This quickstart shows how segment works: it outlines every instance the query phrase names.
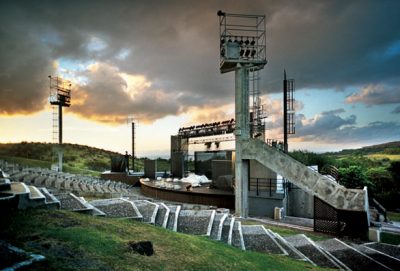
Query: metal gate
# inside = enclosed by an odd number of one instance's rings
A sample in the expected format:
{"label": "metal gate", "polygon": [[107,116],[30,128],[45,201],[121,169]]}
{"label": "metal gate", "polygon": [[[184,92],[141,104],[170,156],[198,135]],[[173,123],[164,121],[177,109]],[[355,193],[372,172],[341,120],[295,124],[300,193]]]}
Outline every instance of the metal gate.
{"label": "metal gate", "polygon": [[339,214],[338,210],[320,199],[314,196],[314,231],[327,233],[334,234],[339,234],[340,230]]}
{"label": "metal gate", "polygon": [[368,230],[369,224],[368,220],[367,213],[364,211],[349,210],[337,209],[329,204],[318,198],[314,195],[314,231],[332,234],[340,236],[346,235],[363,239],[367,238],[368,234]]}

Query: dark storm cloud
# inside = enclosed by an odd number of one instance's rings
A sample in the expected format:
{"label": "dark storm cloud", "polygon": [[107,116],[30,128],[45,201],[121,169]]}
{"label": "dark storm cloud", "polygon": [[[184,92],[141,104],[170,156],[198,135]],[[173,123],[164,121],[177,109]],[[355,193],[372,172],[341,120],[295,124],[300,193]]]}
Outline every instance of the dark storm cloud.
{"label": "dark storm cloud", "polygon": [[346,103],[361,103],[365,104],[369,106],[373,105],[392,104],[400,103],[400,88],[398,85],[394,86],[374,85],[370,85],[363,88],[359,91],[346,98]]}
{"label": "dark storm cloud", "polygon": [[392,113],[396,114],[400,114],[400,105],[396,107],[392,112]]}
{"label": "dark storm cloud", "polygon": [[346,113],[341,109],[322,113],[311,119],[306,119],[304,115],[300,114],[297,116],[296,125],[296,135],[292,136],[292,138],[297,138],[303,141],[324,142],[334,143],[338,144],[342,143],[369,142],[373,143],[394,140],[398,140],[398,136],[400,133],[400,124],[395,122],[373,122],[361,127],[356,126],[356,116],[352,115],[346,118],[339,116],[340,113]]}
{"label": "dark storm cloud", "polygon": [[[250,1],[149,1],[2,1],[0,5],[1,38],[0,49],[0,83],[1,113],[35,112],[43,108],[48,91],[46,87],[46,76],[53,73],[52,60],[63,58],[75,61],[92,61],[107,64],[109,77],[103,77],[83,71],[81,75],[90,77],[87,85],[79,87],[80,93],[86,93],[91,99],[71,107],[76,113],[89,117],[96,115],[96,120],[120,119],[127,114],[148,115],[151,120],[184,111],[197,106],[225,104],[234,101],[233,74],[220,75],[218,68],[218,23],[216,11],[221,9],[229,12],[267,14],[267,56],[269,63],[261,73],[263,91],[274,92],[280,91],[283,67],[287,68],[289,76],[296,79],[297,88],[330,88],[341,89],[351,85],[369,85],[389,81],[393,83],[400,81],[400,55],[393,46],[400,40],[400,3],[395,1]],[[124,83],[115,71],[143,75],[152,83],[152,89],[134,100],[124,99]],[[110,107],[103,100],[105,94],[118,98],[119,106]],[[97,39],[103,43],[103,48],[97,49],[90,48],[92,41]],[[119,55],[122,51],[128,52],[123,58]],[[151,106],[149,100],[155,101]]]}

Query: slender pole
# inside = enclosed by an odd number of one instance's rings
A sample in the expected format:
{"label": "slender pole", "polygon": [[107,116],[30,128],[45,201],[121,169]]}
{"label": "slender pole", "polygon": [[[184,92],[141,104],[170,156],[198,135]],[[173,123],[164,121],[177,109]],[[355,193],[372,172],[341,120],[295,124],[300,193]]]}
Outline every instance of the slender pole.
{"label": "slender pole", "polygon": [[135,124],[136,123],[132,122],[132,170],[135,171],[135,166],[134,168],[135,164]]}
{"label": "slender pole", "polygon": [[58,169],[61,173],[62,172],[63,160],[62,162],[63,158],[62,142],[63,136],[62,132],[63,128],[62,117],[62,106],[60,103],[58,106],[59,128],[59,138],[58,155]]}
{"label": "slender pole", "polygon": [[288,138],[287,119],[287,91],[288,93],[287,85],[286,72],[284,69],[283,91],[283,119],[284,145],[284,152],[287,153],[288,151]]}

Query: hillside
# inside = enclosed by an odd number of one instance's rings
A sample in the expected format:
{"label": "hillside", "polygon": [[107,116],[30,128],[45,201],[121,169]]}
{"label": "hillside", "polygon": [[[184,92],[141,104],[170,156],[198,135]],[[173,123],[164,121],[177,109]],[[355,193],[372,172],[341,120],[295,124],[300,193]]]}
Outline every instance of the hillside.
{"label": "hillside", "polygon": [[396,141],[394,142],[390,142],[376,145],[366,146],[361,148],[355,149],[345,149],[339,152],[328,153],[331,155],[345,156],[348,155],[360,155],[364,156],[375,155],[383,155],[381,156],[388,155],[400,155],[400,141]]}
{"label": "hillside", "polygon": [[[110,170],[111,164],[111,156],[123,155],[119,153],[82,145],[74,144],[64,144],[64,154],[63,159],[65,172],[76,173],[96,176],[106,170]],[[22,142],[20,143],[0,143],[0,159],[28,166],[50,168],[52,163],[56,162],[53,157],[53,144],[49,143]],[[165,159],[158,159],[158,171],[169,170],[169,162]],[[139,171],[143,170],[143,162],[145,158],[138,158],[135,163],[135,171]]]}
{"label": "hillside", "polygon": [[[37,263],[28,270],[267,270],[326,270],[297,260],[287,257],[248,251],[244,252],[221,242],[214,241],[207,238],[179,233],[132,220],[112,218],[103,218],[65,211],[37,210],[27,210],[4,216],[0,223],[0,238],[28,251],[46,256],[46,261]],[[153,242],[154,255],[147,257],[132,252],[129,248],[128,242],[148,241]]]}

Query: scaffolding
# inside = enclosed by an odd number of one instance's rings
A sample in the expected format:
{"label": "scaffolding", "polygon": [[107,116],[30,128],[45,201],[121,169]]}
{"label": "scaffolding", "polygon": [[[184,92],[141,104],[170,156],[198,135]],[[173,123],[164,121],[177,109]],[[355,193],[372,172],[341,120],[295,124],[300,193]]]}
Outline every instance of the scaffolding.
{"label": "scaffolding", "polygon": [[265,105],[261,103],[259,83],[260,78],[258,69],[249,69],[249,85],[250,107],[250,136],[253,138],[257,138],[265,141],[265,120],[267,116],[265,109]]}
{"label": "scaffolding", "polygon": [[71,87],[72,85],[70,81],[62,79],[61,77],[55,76],[57,77],[48,76],[49,80],[49,88],[50,90],[49,101],[52,107],[52,134],[53,148],[52,165],[52,169],[62,172],[62,168],[63,148],[62,149],[63,136],[62,107],[69,107],[71,104]]}

